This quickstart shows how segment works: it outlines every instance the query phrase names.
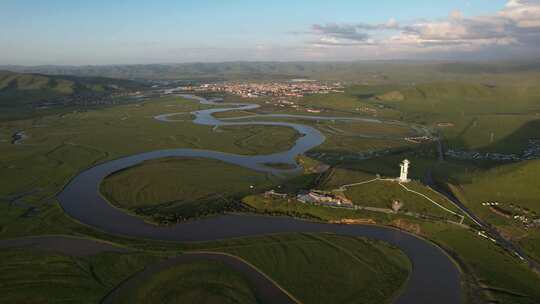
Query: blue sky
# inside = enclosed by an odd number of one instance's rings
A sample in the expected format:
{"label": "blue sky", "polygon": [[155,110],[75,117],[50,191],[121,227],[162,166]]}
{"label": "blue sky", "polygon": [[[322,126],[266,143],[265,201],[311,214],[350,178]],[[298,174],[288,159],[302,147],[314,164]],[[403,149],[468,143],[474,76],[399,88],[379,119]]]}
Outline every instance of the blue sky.
{"label": "blue sky", "polygon": [[[394,41],[405,41],[412,33],[426,45],[434,43],[426,34],[425,24],[434,24],[437,31],[441,31],[440,23],[450,19],[451,26],[470,23],[469,19],[477,23],[479,17],[494,18],[507,10],[510,2],[526,6],[538,7],[538,1],[472,0],[430,1],[359,1],[280,0],[268,1],[217,0],[179,1],[134,1],[0,0],[0,64],[105,64],[183,62],[192,61],[265,60],[347,60],[381,58],[408,58],[424,54],[425,50],[414,51],[409,40],[396,46]],[[441,52],[439,38],[437,45],[440,53],[452,52],[450,48]],[[443,37],[444,44],[448,45],[448,37]],[[452,13],[460,18],[449,18]],[[501,44],[500,34],[496,44]],[[436,51],[429,56],[437,57]],[[378,25],[376,30],[370,28]]]}

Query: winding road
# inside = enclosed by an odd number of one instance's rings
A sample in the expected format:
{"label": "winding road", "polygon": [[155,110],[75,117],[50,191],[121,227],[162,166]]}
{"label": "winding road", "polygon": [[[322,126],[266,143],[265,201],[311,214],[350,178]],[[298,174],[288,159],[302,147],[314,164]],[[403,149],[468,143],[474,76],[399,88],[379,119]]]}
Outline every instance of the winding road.
{"label": "winding road", "polygon": [[[152,159],[177,156],[210,158],[252,169],[277,174],[297,171],[301,169],[294,159],[299,155],[323,143],[326,138],[316,129],[302,124],[283,122],[243,121],[219,120],[211,114],[227,111],[255,109],[259,105],[234,103],[219,103],[192,95],[183,95],[184,98],[194,99],[203,104],[226,106],[226,108],[214,108],[192,112],[195,116],[194,123],[217,126],[246,125],[274,125],[295,128],[301,135],[292,148],[287,151],[266,155],[246,156],[206,150],[186,149],[159,150],[130,156],[103,163],[82,172],[71,180],[57,197],[65,212],[78,221],[109,233],[133,237],[183,242],[196,241],[207,241],[227,238],[251,236],[279,233],[329,232],[343,235],[358,236],[384,241],[400,248],[412,262],[413,270],[402,293],[396,298],[395,303],[427,303],[450,304],[461,303],[461,294],[460,273],[456,266],[444,252],[432,243],[402,231],[385,227],[361,225],[343,225],[312,222],[284,217],[274,217],[247,215],[226,215],[192,221],[165,227],[153,225],[111,206],[99,193],[99,185],[105,177],[115,172]],[[358,120],[381,123],[400,123],[358,118],[327,117],[307,116],[301,119]],[[155,119],[165,122],[174,122],[174,116],[179,113],[157,115]],[[281,169],[265,166],[269,163],[284,163],[292,165],[295,169]],[[268,117],[285,117],[298,118],[296,115],[258,115]],[[428,132],[421,129],[416,130],[420,132]]]}

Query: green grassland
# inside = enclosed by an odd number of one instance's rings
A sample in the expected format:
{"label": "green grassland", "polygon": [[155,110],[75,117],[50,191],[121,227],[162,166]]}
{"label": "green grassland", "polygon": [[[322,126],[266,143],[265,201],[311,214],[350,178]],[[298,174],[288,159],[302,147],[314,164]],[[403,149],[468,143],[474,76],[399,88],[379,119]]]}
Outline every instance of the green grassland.
{"label": "green grassland", "polygon": [[455,127],[443,129],[443,134],[448,138],[447,145],[451,148],[472,150],[489,152],[514,153],[520,155],[527,146],[528,139],[540,137],[540,116],[535,114],[527,115],[518,114],[514,115],[508,114],[503,114],[499,115],[485,115],[454,119],[451,121],[456,122]]}
{"label": "green grassland", "polygon": [[[426,199],[416,194],[409,192],[395,182],[383,181],[375,181],[375,182],[348,188],[345,195],[358,205],[365,206],[383,208],[391,208],[392,200],[398,200],[404,204],[401,211],[417,213],[429,216],[445,218],[455,218],[452,214],[442,209]],[[406,185],[409,189],[423,194],[429,197],[440,205],[454,212],[458,212],[457,208],[436,193],[431,191],[417,182],[413,182]]]}
{"label": "green grassland", "polygon": [[[407,127],[393,124],[387,124],[374,122],[342,121],[321,121],[292,118],[275,118],[258,116],[250,119],[256,121],[274,121],[296,123],[312,126],[322,132],[326,139],[325,142],[309,151],[308,154],[319,154],[321,159],[325,162],[332,164],[348,159],[353,159],[358,160],[360,152],[378,151],[387,150],[402,150],[417,146],[405,140],[404,137],[412,136],[414,134],[413,130]],[[323,115],[330,115],[327,112]],[[294,115],[299,113],[292,112]]]}
{"label": "green grassland", "polygon": [[78,257],[24,248],[14,248],[12,249],[1,249],[0,254],[1,259],[0,268],[0,291],[2,295],[0,303],[96,303],[114,287],[134,273],[141,270],[148,264],[156,262],[158,258],[140,253],[101,253],[96,255],[84,257]]}
{"label": "green grassland", "polygon": [[493,301],[510,304],[525,303],[537,303],[540,298],[540,291],[538,287],[540,283],[540,279],[537,274],[530,270],[526,264],[516,263],[516,259],[501,248],[488,241],[465,230],[459,229],[443,229],[430,233],[430,238],[442,246],[461,262],[461,268],[466,272],[467,287],[476,286],[474,290],[469,290],[468,303],[475,303]]}
{"label": "green grassland", "polygon": [[[297,134],[289,128],[228,128],[219,132],[213,131],[211,126],[196,125],[189,121],[166,123],[154,120],[152,116],[166,112],[191,111],[202,108],[197,103],[173,98],[165,98],[139,105],[119,106],[105,109],[50,116],[26,120],[14,121],[0,123],[0,130],[3,140],[0,144],[0,179],[4,182],[0,191],[2,199],[9,200],[25,193],[23,200],[30,202],[51,198],[65,184],[67,180],[81,170],[97,163],[127,155],[160,149],[181,148],[207,149],[240,154],[266,153],[275,152],[286,149],[293,144]],[[11,134],[23,129],[29,137],[20,145],[11,144]],[[265,142],[259,139],[266,138]]]}
{"label": "green grassland", "polygon": [[20,74],[8,72],[0,72],[0,90],[14,89],[21,90],[37,90],[48,89],[56,92],[60,94],[68,94],[73,93],[74,82],[63,79],[56,80],[47,76],[42,75],[24,74]]}
{"label": "green grassland", "polygon": [[525,235],[522,235],[520,239],[517,240],[517,242],[526,253],[531,257],[537,261],[540,261],[540,232],[537,228],[536,230],[530,230],[525,233]]}
{"label": "green grassland", "polygon": [[310,204],[304,204],[292,199],[291,200],[266,198],[261,195],[251,195],[243,198],[242,202],[254,212],[271,215],[283,215],[314,220],[329,222],[338,222],[345,219],[358,220],[367,223],[391,224],[393,216],[383,213],[341,208],[332,208]]}
{"label": "green grassland", "polygon": [[[56,233],[96,237],[152,251],[176,249],[179,245],[110,236],[75,222],[65,215],[53,198],[69,179],[82,170],[96,164],[123,156],[158,149],[183,148],[207,149],[249,155],[281,151],[288,148],[298,135],[288,128],[232,127],[223,128],[195,125],[186,116],[184,121],[166,123],[155,121],[152,116],[164,113],[187,112],[208,108],[194,102],[172,98],[162,98],[143,103],[0,122],[0,238]],[[540,106],[537,76],[514,70],[510,73],[498,71],[517,67],[500,66],[494,74],[476,73],[467,76],[446,65],[448,79],[425,83],[393,80],[412,71],[411,79],[430,78],[418,70],[405,68],[393,74],[375,68],[377,85],[353,85],[343,93],[308,96],[297,102],[325,111],[320,115],[365,116],[402,120],[425,125],[440,131],[448,148],[514,153],[521,151],[529,138],[539,138],[538,117]],[[538,214],[538,161],[508,164],[447,160],[439,164],[434,143],[415,145],[383,137],[387,135],[407,136],[409,130],[377,125],[301,121],[319,128],[328,140],[308,155],[334,166],[334,175],[305,174],[281,184],[283,191],[292,193],[297,189],[319,187],[332,190],[343,184],[364,180],[377,174],[390,177],[398,176],[399,162],[406,157],[412,161],[411,177],[420,181],[430,170],[439,182],[451,182],[459,198],[478,215],[509,235],[531,256],[540,259],[540,238],[537,229],[524,230],[513,221],[493,213],[480,204],[486,199],[518,205]],[[244,203],[255,211],[270,214],[283,214],[327,221],[346,219],[370,219],[379,224],[398,226],[419,233],[441,245],[457,259],[467,275],[466,284],[470,303],[492,300],[502,303],[538,303],[539,279],[531,270],[497,246],[465,229],[437,221],[358,210],[347,210],[300,204],[294,201],[265,199],[256,192],[241,193]],[[365,283],[364,275],[372,271],[356,259],[364,256],[346,245],[366,248],[365,241],[336,239],[332,237],[308,235],[286,246],[284,239],[272,242],[258,239],[248,246],[245,240],[222,241],[233,245],[203,245],[184,248],[214,248],[244,257],[307,302],[325,299],[327,295],[344,299],[358,291],[352,284],[344,284],[348,292],[341,293],[341,280],[332,280],[339,288],[317,288],[317,299],[305,293],[328,282],[309,283],[300,276],[304,272],[310,280],[318,277],[301,257],[306,251],[328,271],[343,269],[336,262],[361,271],[349,277]],[[188,178],[182,169],[191,170],[201,159],[182,163],[150,162],[118,174],[134,189],[141,194],[125,192],[126,185],[108,184],[109,190],[123,203],[178,203],[188,194],[197,202],[208,193],[216,193],[223,188],[189,190],[179,188],[176,179]],[[31,269],[43,267],[65,272],[69,276],[78,275],[77,269],[69,265],[69,270],[54,268],[65,264],[66,257],[37,256],[27,252],[3,251],[3,261],[15,261],[11,267],[26,265],[17,281],[31,277]],[[349,190],[355,202],[369,202],[383,207],[395,196],[405,201],[405,208],[420,206],[412,197],[381,184]],[[113,283],[102,285],[82,275],[72,282],[89,288],[73,288],[73,293],[61,283],[54,292],[61,297],[87,298],[95,302]],[[240,169],[213,163],[205,165],[205,170],[190,173],[198,181],[208,172],[233,175]],[[346,156],[377,149],[395,149],[395,153],[368,160],[361,160]],[[273,186],[275,181],[250,171],[240,173],[261,182],[256,189]],[[30,136],[20,145],[11,144],[11,134],[23,130]],[[233,194],[247,185],[247,180],[231,178]],[[367,139],[356,137],[353,133],[367,131],[382,138]],[[277,258],[289,254],[296,265],[276,263]],[[25,290],[13,288],[10,303],[17,302]],[[30,292],[39,301],[50,285]],[[129,275],[127,271],[115,270],[114,280]],[[381,266],[381,274],[394,273],[395,267]],[[372,292],[367,298],[376,302],[382,296]],[[35,83],[22,81],[21,86],[40,86],[40,80]],[[452,122],[453,127],[436,127],[439,122]],[[176,178],[163,180],[163,169]],[[176,271],[164,276],[163,280],[174,280]],[[130,267],[138,270],[145,263],[133,262]],[[368,114],[358,110],[365,107],[377,110]],[[334,152],[336,157],[327,158],[320,155]],[[396,98],[393,92],[399,92],[404,98]],[[375,280],[387,282],[384,275]],[[264,106],[260,111],[275,111]],[[52,260],[52,265],[37,262]],[[82,264],[93,263],[89,257]],[[334,251],[336,246],[347,249]],[[116,264],[108,260],[103,265]],[[146,179],[134,179],[144,175]]]}
{"label": "green grassland", "polygon": [[4,71],[0,71],[0,120],[13,120],[47,115],[51,113],[64,112],[70,109],[85,108],[86,106],[82,104],[77,104],[74,99],[68,102],[64,99],[62,105],[56,104],[51,108],[48,106],[42,109],[35,109],[44,101],[53,101],[70,96],[76,95],[80,97],[92,97],[97,100],[101,96],[105,96],[111,93],[117,93],[144,88],[144,84],[133,81],[98,77],[88,77],[84,78],[69,76],[56,76],[36,74],[24,74]]}
{"label": "green grassland", "polygon": [[[398,294],[409,275],[412,266],[406,256],[399,250],[384,243],[365,239],[327,234],[285,234],[198,243],[176,244],[177,250],[214,251],[228,253],[239,257],[252,264],[286,290],[305,303],[327,303],[337,298],[341,302],[386,303]],[[86,256],[72,256],[43,250],[23,248],[11,248],[0,251],[2,260],[0,279],[1,303],[39,303],[44,302],[95,303],[100,301],[121,283],[132,276],[162,260],[163,253],[155,252],[103,253]],[[199,261],[172,266],[136,282],[138,288],[125,292],[120,288],[120,294],[114,298],[115,303],[155,302],[168,303],[259,303],[253,292],[251,284],[242,276],[220,262]],[[315,293],[312,286],[318,286]]]}
{"label": "green grassland", "polygon": [[279,284],[304,303],[388,303],[400,290],[407,278],[412,266],[407,258],[401,251],[384,243],[365,239],[327,234],[294,234],[290,235],[237,239],[208,243],[187,245],[186,249],[207,250],[230,253],[246,260],[268,275]]}
{"label": "green grassland", "polygon": [[227,210],[232,211],[239,208],[237,201],[246,195],[267,189],[278,181],[272,176],[215,160],[186,158],[169,158],[149,161],[137,166],[121,171],[106,178],[101,185],[101,191],[108,200],[117,207],[129,210],[141,215],[158,219],[186,219],[221,212]]}
{"label": "green grassland", "polygon": [[416,134],[408,127],[404,126],[380,123],[361,122],[351,121],[320,121],[317,125],[321,128],[327,128],[339,134],[341,133],[349,135],[356,135],[354,134],[370,136],[381,136],[402,137],[413,136]]}
{"label": "green grassland", "polygon": [[530,88],[522,88],[510,85],[492,85],[475,83],[459,82],[433,82],[406,87],[402,87],[399,91],[405,96],[403,100],[380,100],[389,106],[391,106],[410,117],[422,113],[434,115],[429,120],[434,121],[441,117],[450,116],[482,114],[493,113],[518,113],[539,108],[530,94]]}
{"label": "green grassland", "polygon": [[235,140],[233,144],[239,148],[243,149],[245,155],[271,154],[276,152],[285,151],[291,148],[299,137],[299,134],[294,129],[285,127],[275,126],[255,126],[230,126],[220,127],[219,130],[223,132],[238,133],[243,133],[242,137]]}
{"label": "green grassland", "polygon": [[[368,116],[380,118],[403,120],[425,125],[441,132],[447,148],[476,150],[490,152],[521,153],[526,146],[528,139],[540,137],[538,125],[540,109],[540,93],[532,78],[525,77],[522,81],[487,84],[491,81],[475,82],[451,81],[440,81],[415,84],[354,85],[347,88],[344,93],[338,93],[323,95],[314,95],[295,100],[299,105],[323,110],[323,115],[350,116]],[[354,139],[351,135],[362,130],[369,134],[375,124],[367,125],[333,122],[319,122],[316,126],[326,134],[330,134],[329,139],[323,146],[316,148],[320,151],[340,143],[343,147],[338,152],[344,152],[348,147],[351,151],[359,145],[365,150],[370,145],[363,145],[367,140]],[[273,107],[263,104],[262,109],[254,111],[264,113],[275,112],[293,114],[300,114],[293,109]],[[394,126],[393,130],[376,130],[373,135],[406,135],[408,130],[400,130]],[[407,146],[406,143],[386,140],[384,144],[371,146],[377,148]],[[393,91],[403,95],[403,100],[379,98]],[[449,127],[439,127],[438,123],[450,123]],[[364,113],[362,109],[371,109]]]}
{"label": "green grassland", "polygon": [[329,181],[329,187],[338,186],[351,183],[358,182],[369,179],[378,174],[382,177],[389,178],[398,178],[400,171],[399,163],[406,158],[411,162],[409,170],[409,178],[416,180],[422,180],[428,170],[435,166],[437,163],[434,152],[431,147],[427,146],[426,151],[418,150],[409,150],[399,151],[394,154],[384,155],[371,159],[356,161],[343,161],[335,165],[338,170],[334,171],[335,175]]}
{"label": "green grassland", "polygon": [[[520,244],[527,254],[540,262],[540,241],[538,228],[526,228],[518,221],[512,218],[512,215],[523,215],[530,219],[538,218],[540,211],[540,187],[538,187],[538,174],[540,170],[540,161],[536,160],[508,164],[487,169],[481,169],[471,170],[454,175],[451,181],[454,185],[451,189],[474,213],[489,223],[496,226],[506,238],[513,240]],[[495,212],[487,206],[481,204],[487,202],[499,202],[498,208],[506,212],[508,217]]]}
{"label": "green grassland", "polygon": [[[416,85],[408,87],[394,87],[404,96],[403,100],[387,100],[370,97],[370,102],[380,104],[399,112],[402,119],[437,127],[437,123],[450,123],[454,126],[438,128],[446,140],[449,148],[481,150],[491,152],[513,153],[522,151],[528,139],[538,137],[538,122],[540,110],[540,96],[535,85],[527,80],[516,84],[489,85],[480,83],[450,82],[435,82]],[[375,89],[371,95],[376,97],[380,90]],[[393,92],[388,87],[385,92]]]}
{"label": "green grassland", "polygon": [[122,293],[114,299],[115,303],[190,303],[213,304],[229,303],[246,304],[251,304],[260,303],[251,289],[250,285],[243,276],[233,271],[220,262],[214,261],[200,261],[187,264],[181,264],[170,267],[149,277],[134,289]]}
{"label": "green grassland", "polygon": [[533,214],[540,214],[540,187],[536,187],[538,180],[538,174],[540,171],[540,161],[534,160],[492,168],[486,171],[477,171],[470,174],[471,182],[461,185],[462,190],[468,201],[470,206],[476,210],[480,214],[486,214],[478,209],[486,209],[480,207],[481,203],[489,201],[493,201],[500,202],[508,208],[511,203],[526,209]]}

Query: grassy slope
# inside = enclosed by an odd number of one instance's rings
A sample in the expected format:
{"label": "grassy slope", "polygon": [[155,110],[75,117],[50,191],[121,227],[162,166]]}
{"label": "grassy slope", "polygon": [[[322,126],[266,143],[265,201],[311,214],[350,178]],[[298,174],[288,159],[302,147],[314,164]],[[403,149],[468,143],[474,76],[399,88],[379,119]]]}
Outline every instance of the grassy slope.
{"label": "grassy slope", "polygon": [[536,187],[538,184],[538,174],[540,171],[540,160],[534,160],[497,167],[486,171],[475,172],[470,174],[471,182],[462,185],[462,189],[468,200],[470,205],[478,211],[482,202],[491,201],[497,201],[507,205],[511,203],[527,208],[539,214],[540,212],[540,187]]}
{"label": "grassy slope", "polygon": [[28,249],[3,249],[0,253],[1,262],[0,267],[0,291],[2,295],[0,303],[49,303],[53,302],[72,303],[98,303],[103,296],[121,282],[134,273],[143,269],[146,264],[157,261],[157,258],[138,253],[123,254],[117,253],[104,253],[87,257],[75,257]]}
{"label": "grassy slope", "polygon": [[128,293],[121,294],[119,297],[115,298],[115,303],[189,303],[212,304],[230,303],[243,304],[253,304],[258,302],[249,284],[243,276],[231,270],[225,265],[216,261],[201,261],[188,264],[182,264],[171,267],[152,276]]}
{"label": "grassy slope", "polygon": [[[334,301],[354,303],[386,303],[400,290],[411,269],[410,262],[401,251],[384,243],[364,239],[326,234],[287,234],[260,237],[244,238],[182,245],[182,250],[201,250],[225,252],[239,256],[257,267],[283,287],[305,303],[328,303]],[[122,281],[158,260],[158,257],[142,253],[103,253],[86,257],[73,257],[45,251],[13,248],[4,250],[0,253],[2,260],[0,278],[1,303],[31,303],[49,301],[72,303],[96,303]],[[168,268],[142,282],[136,290],[120,296],[121,303],[148,302],[171,303],[257,303],[249,283],[241,276],[219,262],[196,262]],[[315,293],[313,286],[318,286]]]}
{"label": "grassy slope", "polygon": [[[384,208],[390,208],[393,200],[400,200],[404,205],[402,211],[407,211],[440,217],[453,218],[451,214],[438,207],[427,200],[413,193],[407,191],[398,184],[394,182],[384,181],[377,181],[372,183],[351,187],[345,192],[346,196],[352,200],[356,205]],[[417,182],[413,182],[406,185],[410,189],[426,195],[444,207],[456,212],[458,209],[435,193],[430,191],[424,186]]]}
{"label": "grassy slope", "polygon": [[[511,256],[501,248],[486,240],[465,230],[459,229],[444,229],[435,233],[431,233],[430,238],[441,244],[444,248],[457,255],[460,261],[464,262],[467,272],[473,272],[479,283],[483,291],[489,294],[482,296],[484,300],[489,299],[495,299],[501,303],[513,304],[524,303],[532,304],[537,303],[540,299],[540,290],[537,288],[540,283],[540,278],[524,264],[518,263],[515,257]],[[479,298],[473,296],[468,300],[472,303],[479,303]]]}
{"label": "grassy slope", "polygon": [[540,136],[538,132],[538,113],[540,113],[540,95],[535,87],[533,79],[525,76],[524,80],[518,83],[508,83],[501,85],[488,85],[480,83],[454,82],[433,82],[409,86],[401,86],[387,87],[383,89],[371,88],[371,94],[356,94],[369,102],[369,96],[391,91],[398,90],[404,95],[404,100],[380,100],[376,102],[399,112],[402,119],[433,125],[439,122],[451,122],[454,126],[439,129],[447,140],[450,148],[482,150],[493,152],[501,152],[514,153],[521,152],[526,145],[528,138]]}
{"label": "grassy slope", "polygon": [[325,234],[293,234],[288,235],[229,240],[217,242],[190,245],[185,249],[200,249],[225,252],[238,256],[248,261],[264,272],[304,303],[308,304],[319,303],[386,303],[398,292],[405,281],[411,266],[405,255],[400,251],[384,243],[371,241],[365,239]]}
{"label": "grassy slope", "polygon": [[71,81],[62,79],[56,80],[48,76],[32,74],[20,74],[8,72],[0,72],[0,90],[50,90],[62,94],[69,94],[74,92],[74,83]]}
{"label": "grassy slope", "polygon": [[[540,262],[540,236],[539,228],[525,229],[520,223],[513,219],[504,217],[493,212],[486,206],[481,205],[485,202],[499,202],[501,208],[515,214],[521,214],[531,218],[537,218],[540,213],[540,187],[538,187],[538,172],[540,172],[540,160],[533,160],[524,162],[495,167],[488,170],[476,170],[461,174],[453,181],[461,186],[454,189],[473,212],[489,223],[497,226],[505,236],[518,242],[527,253]],[[528,210],[526,214],[523,210]]]}
{"label": "grassy slope", "polygon": [[33,109],[42,101],[47,100],[49,101],[75,94],[82,95],[92,96],[97,99],[99,95],[122,91],[126,89],[138,89],[143,87],[143,85],[134,81],[95,77],[89,77],[83,78],[71,76],[55,76],[36,74],[25,74],[2,71],[0,71],[0,120],[8,120],[21,119],[29,117],[42,116],[64,110],[65,112],[67,106],[78,107],[74,104],[65,105],[46,109]]}

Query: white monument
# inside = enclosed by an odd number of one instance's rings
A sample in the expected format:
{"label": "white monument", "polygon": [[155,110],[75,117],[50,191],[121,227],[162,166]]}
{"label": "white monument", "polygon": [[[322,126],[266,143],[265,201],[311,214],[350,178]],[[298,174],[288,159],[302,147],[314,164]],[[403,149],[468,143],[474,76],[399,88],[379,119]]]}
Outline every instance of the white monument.
{"label": "white monument", "polygon": [[408,178],[408,172],[410,161],[406,159],[400,164],[401,171],[400,172],[399,182],[404,183],[406,183],[410,181]]}

